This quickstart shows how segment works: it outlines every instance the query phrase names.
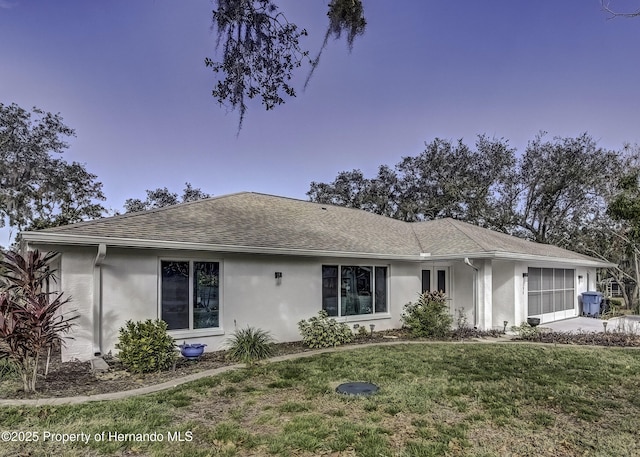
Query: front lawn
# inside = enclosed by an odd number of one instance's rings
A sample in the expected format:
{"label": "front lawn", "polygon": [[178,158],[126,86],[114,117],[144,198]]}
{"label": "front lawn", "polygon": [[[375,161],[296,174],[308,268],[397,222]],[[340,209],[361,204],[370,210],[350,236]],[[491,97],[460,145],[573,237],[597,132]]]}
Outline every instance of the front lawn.
{"label": "front lawn", "polygon": [[[412,344],[361,348],[259,366],[197,381],[166,392],[120,401],[70,406],[0,409],[1,431],[30,432],[40,440],[31,443],[5,442],[0,447],[0,455],[54,455],[77,456],[99,455],[184,456],[312,455],[407,456],[619,456],[640,455],[637,433],[640,428],[640,350],[633,349],[548,346],[521,344],[444,343],[440,344]],[[336,395],[335,386],[346,381],[372,381],[380,387],[380,393],[367,399]],[[45,433],[87,434],[89,443],[42,442]]]}

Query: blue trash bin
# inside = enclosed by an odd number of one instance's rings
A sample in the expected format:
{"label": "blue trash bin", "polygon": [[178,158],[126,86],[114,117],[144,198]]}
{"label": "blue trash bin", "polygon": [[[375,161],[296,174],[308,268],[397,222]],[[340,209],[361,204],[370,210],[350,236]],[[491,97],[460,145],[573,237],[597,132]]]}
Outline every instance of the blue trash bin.
{"label": "blue trash bin", "polygon": [[600,307],[603,297],[603,296],[600,292],[592,291],[582,292],[583,315],[595,316],[600,314]]}

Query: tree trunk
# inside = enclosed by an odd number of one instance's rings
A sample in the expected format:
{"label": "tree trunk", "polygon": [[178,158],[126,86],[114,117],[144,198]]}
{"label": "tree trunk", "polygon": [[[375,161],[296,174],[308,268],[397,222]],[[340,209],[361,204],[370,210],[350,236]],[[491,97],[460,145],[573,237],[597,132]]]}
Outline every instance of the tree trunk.
{"label": "tree trunk", "polygon": [[635,284],[633,288],[632,297],[632,308],[636,313],[640,311],[638,309],[639,307],[639,302],[640,288],[638,287],[640,283],[640,266],[638,257],[638,253],[635,248],[633,253],[634,259],[634,266]]}

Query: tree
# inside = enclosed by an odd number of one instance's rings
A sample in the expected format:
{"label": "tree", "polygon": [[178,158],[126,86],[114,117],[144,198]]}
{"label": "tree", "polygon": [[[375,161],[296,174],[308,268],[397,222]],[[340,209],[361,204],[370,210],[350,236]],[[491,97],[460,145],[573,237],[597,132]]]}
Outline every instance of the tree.
{"label": "tree", "polygon": [[124,206],[125,212],[130,213],[165,207],[181,203],[194,201],[210,197],[211,195],[205,193],[199,188],[193,188],[191,184],[187,182],[180,200],[178,198],[178,194],[170,192],[166,187],[153,190],[146,190],[147,196],[146,200],[134,199],[126,199]]}
{"label": "tree", "polygon": [[452,217],[473,222],[486,227],[505,226],[502,203],[496,196],[513,180],[511,175],[515,161],[514,151],[504,139],[491,139],[485,136],[478,136],[475,152],[460,140],[456,143],[438,138],[429,143],[420,155],[406,157],[392,169],[385,165],[379,167],[377,178],[366,179],[360,170],[339,173],[334,182],[329,184],[312,182],[308,194],[311,201],[348,206],[407,221],[428,220],[445,217]]}
{"label": "tree", "polygon": [[102,190],[102,184],[96,180],[97,176],[89,173],[83,165],[76,162],[70,164],[59,157],[68,147],[66,139],[75,136],[74,131],[64,124],[60,114],[50,114],[36,108],[29,112],[15,104],[5,105],[0,103],[0,227],[5,225],[7,218],[9,225],[20,230],[27,228],[41,228],[77,222],[92,218],[100,217],[105,209],[97,201],[105,200]]}
{"label": "tree", "polygon": [[[222,61],[205,58],[205,66],[211,68],[218,77],[212,93],[221,105],[229,105],[233,109],[238,109],[240,114],[238,132],[241,128],[247,108],[246,99],[252,99],[259,96],[267,111],[284,102],[284,95],[295,97],[295,90],[290,83],[295,69],[301,66],[309,54],[300,47],[300,38],[306,36],[308,32],[289,22],[273,0],[216,0],[217,9],[212,11],[212,25],[217,34],[216,49],[222,44]],[[317,67],[322,51],[326,46],[328,38],[332,35],[338,38],[345,32],[351,48],[356,35],[364,33],[365,23],[361,0],[331,0],[329,4],[329,26],[320,52],[312,63],[311,72]]]}
{"label": "tree", "polygon": [[640,169],[636,167],[630,169],[618,179],[617,184],[618,193],[610,200],[606,214],[618,223],[616,235],[616,240],[621,246],[620,251],[626,255],[621,260],[618,275],[612,275],[624,290],[624,279],[628,279],[633,282],[631,302],[636,312],[640,312],[640,190]]}
{"label": "tree", "polygon": [[606,210],[607,197],[611,194],[611,183],[608,177],[618,175],[624,168],[625,160],[619,152],[602,150],[587,133],[575,138],[555,138],[545,141],[545,133],[541,132],[534,140],[529,142],[519,163],[517,175],[517,185],[512,187],[510,197],[515,203],[513,210],[513,224],[518,235],[537,242],[556,244],[571,249],[574,242],[573,234],[580,230],[602,215]]}

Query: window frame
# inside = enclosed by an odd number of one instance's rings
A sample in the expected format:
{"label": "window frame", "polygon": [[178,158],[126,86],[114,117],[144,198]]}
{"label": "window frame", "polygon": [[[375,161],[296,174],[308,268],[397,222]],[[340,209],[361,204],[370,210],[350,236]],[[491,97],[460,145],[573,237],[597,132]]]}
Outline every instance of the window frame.
{"label": "window frame", "polygon": [[[534,267],[528,267],[527,272],[528,281],[527,294],[527,317],[539,316],[565,312],[575,310],[577,302],[576,272],[576,268]],[[558,294],[562,294],[562,309],[556,309],[556,298]],[[539,308],[539,314],[532,313],[531,306],[531,301],[538,302],[535,306]],[[556,287],[558,277],[557,273],[562,271],[562,287]],[[550,303],[553,309],[548,309],[549,303],[545,303],[545,297],[550,297]],[[567,308],[567,297],[571,297],[572,306]],[[536,274],[539,269],[539,278]],[[566,286],[570,283],[570,287]]]}
{"label": "window frame", "polygon": [[[424,292],[423,288],[425,286],[424,282],[425,276],[429,279],[429,292],[435,292],[442,291],[447,297],[447,299],[452,299],[453,293],[451,267],[449,264],[434,264],[436,265],[422,266],[420,268],[420,293]],[[444,282],[444,289],[440,289],[441,278]]]}
{"label": "window frame", "polygon": [[[391,318],[390,309],[390,292],[391,266],[388,264],[383,264],[373,263],[369,264],[361,263],[322,263],[320,273],[321,281],[321,309],[325,311],[324,280],[324,268],[337,268],[337,275],[336,282],[337,316],[328,316],[341,322],[368,320],[387,318]],[[341,315],[342,309],[342,289],[341,284],[343,267],[348,268],[370,268],[371,293],[371,313],[359,314]],[[384,296],[386,307],[386,311],[376,311],[377,303],[376,294],[377,296],[376,268],[386,268],[385,282],[385,292]]]}
{"label": "window frame", "polygon": [[[188,302],[189,322],[189,329],[176,329],[168,330],[168,333],[175,338],[200,337],[222,335],[225,333],[223,328],[224,300],[224,289],[223,285],[224,265],[222,259],[214,258],[190,257],[159,257],[157,263],[158,267],[157,282],[157,319],[162,320],[162,262],[188,262],[189,266]],[[199,329],[194,328],[194,305],[193,301],[194,293],[194,286],[195,268],[194,263],[218,263],[218,283],[218,327],[201,328]]]}

